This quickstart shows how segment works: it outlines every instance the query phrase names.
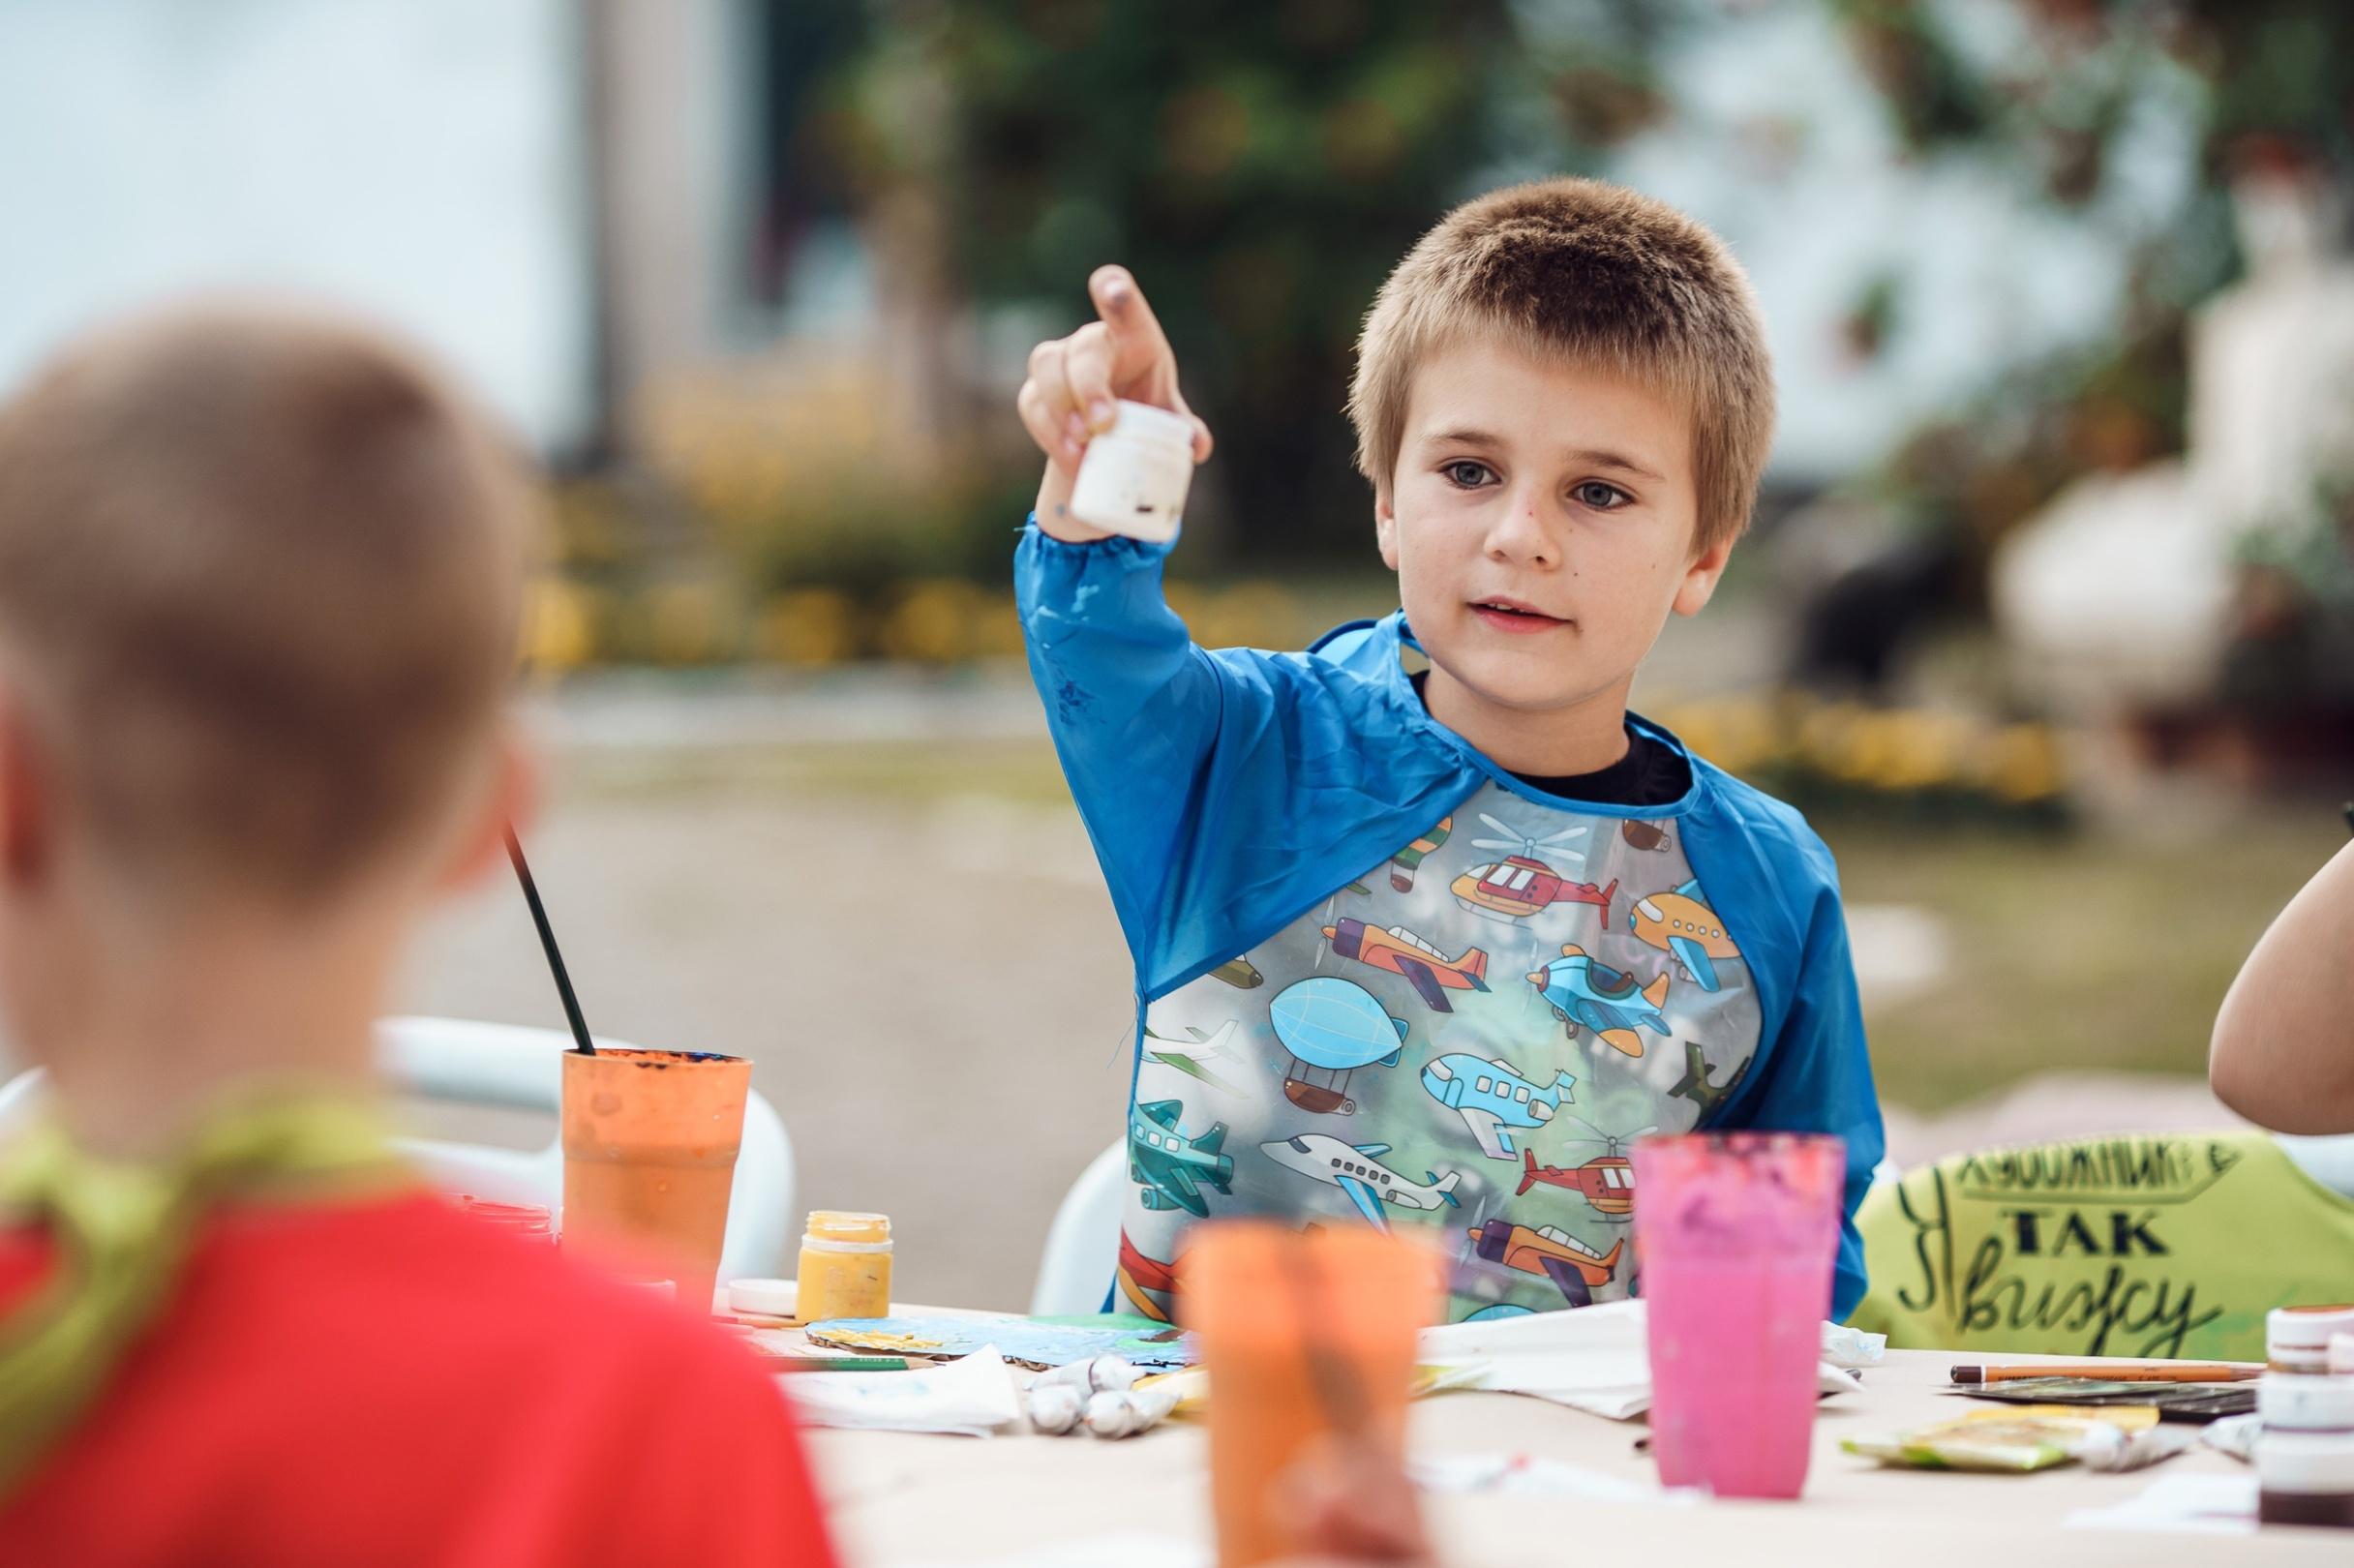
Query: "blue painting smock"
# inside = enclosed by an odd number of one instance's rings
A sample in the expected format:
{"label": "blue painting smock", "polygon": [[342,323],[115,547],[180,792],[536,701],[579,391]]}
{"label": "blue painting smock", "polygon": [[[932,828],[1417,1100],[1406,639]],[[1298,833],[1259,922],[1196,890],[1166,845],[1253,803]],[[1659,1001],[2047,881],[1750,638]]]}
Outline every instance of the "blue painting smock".
{"label": "blue painting smock", "polygon": [[1640,806],[1569,799],[1531,788],[1430,716],[1400,657],[1415,646],[1402,614],[1339,628],[1303,652],[1199,648],[1163,599],[1161,571],[1168,547],[1117,538],[1074,546],[1031,524],[1017,551],[1016,587],[1029,658],[1063,768],[1097,853],[1133,961],[1139,1018],[1130,1126],[1131,1187],[1118,1276],[1125,1306],[1162,1316],[1183,1228],[1206,1216],[1275,1215],[1305,1222],[1440,1226],[1454,1269],[1450,1315],[1499,1314],[1619,1298],[1633,1286],[1631,1139],[1702,1128],[1827,1131],[1846,1139],[1848,1171],[1833,1311],[1851,1312],[1866,1282],[1853,1217],[1884,1149],[1833,859],[1797,812],[1689,754],[1667,732],[1630,715],[1629,724],[1685,758],[1692,783],[1673,803]]}

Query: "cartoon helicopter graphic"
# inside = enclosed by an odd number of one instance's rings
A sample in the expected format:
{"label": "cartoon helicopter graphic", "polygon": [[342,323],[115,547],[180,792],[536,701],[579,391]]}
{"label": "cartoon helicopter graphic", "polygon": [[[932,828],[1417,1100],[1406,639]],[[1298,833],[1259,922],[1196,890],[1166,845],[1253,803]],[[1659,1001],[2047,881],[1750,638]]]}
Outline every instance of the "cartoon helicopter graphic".
{"label": "cartoon helicopter graphic", "polygon": [[1499,859],[1473,867],[1451,883],[1450,890],[1464,910],[1504,924],[1525,920],[1557,903],[1581,903],[1598,907],[1607,926],[1610,907],[1618,884],[1615,879],[1607,889],[1569,880],[1540,857],[1550,854],[1584,864],[1584,853],[1567,847],[1569,841],[1585,836],[1590,829],[1584,827],[1565,829],[1540,839],[1524,835],[1492,815],[1480,813],[1480,820],[1504,837],[1472,839],[1474,848],[1507,852]]}
{"label": "cartoon helicopter graphic", "polygon": [[1532,1150],[1524,1149],[1524,1174],[1515,1195],[1524,1195],[1538,1183],[1580,1191],[1596,1212],[1615,1224],[1630,1221],[1634,1205],[1633,1166],[1622,1151],[1632,1140],[1659,1131],[1654,1125],[1621,1136],[1607,1134],[1584,1118],[1573,1116],[1567,1118],[1588,1129],[1593,1137],[1568,1140],[1571,1144],[1601,1142],[1607,1153],[1575,1167],[1541,1166]]}

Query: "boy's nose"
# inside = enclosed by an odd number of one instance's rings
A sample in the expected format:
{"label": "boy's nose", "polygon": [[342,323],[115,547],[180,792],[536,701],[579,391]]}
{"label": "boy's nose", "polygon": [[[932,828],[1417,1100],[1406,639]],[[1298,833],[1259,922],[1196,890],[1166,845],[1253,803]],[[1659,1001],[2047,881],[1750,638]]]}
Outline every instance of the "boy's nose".
{"label": "boy's nose", "polygon": [[1532,495],[1515,495],[1490,530],[1486,548],[1493,558],[1525,564],[1548,566],[1559,563],[1560,547],[1546,525],[1543,515],[1544,498]]}

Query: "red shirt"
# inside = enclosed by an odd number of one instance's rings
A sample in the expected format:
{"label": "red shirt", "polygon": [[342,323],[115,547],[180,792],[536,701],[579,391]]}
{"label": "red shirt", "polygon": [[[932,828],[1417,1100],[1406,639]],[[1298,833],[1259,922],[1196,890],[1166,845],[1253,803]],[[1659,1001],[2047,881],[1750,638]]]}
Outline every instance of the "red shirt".
{"label": "red shirt", "polygon": [[[173,1299],[77,1426],[0,1505],[0,1561],[52,1565],[461,1565],[484,1568],[613,1564],[832,1565],[832,1553],[790,1415],[775,1380],[725,1335],[646,1291],[596,1276],[420,1194],[355,1204],[226,1212],[198,1239]],[[0,1304],[19,1301],[50,1264],[45,1235],[0,1234]]]}

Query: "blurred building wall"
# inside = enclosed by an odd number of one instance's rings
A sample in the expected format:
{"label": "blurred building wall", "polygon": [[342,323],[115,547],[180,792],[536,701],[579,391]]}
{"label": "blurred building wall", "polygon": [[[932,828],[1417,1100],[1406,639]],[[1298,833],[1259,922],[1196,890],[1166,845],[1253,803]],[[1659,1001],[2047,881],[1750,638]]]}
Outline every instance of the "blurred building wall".
{"label": "blurred building wall", "polygon": [[404,327],[454,362],[540,450],[558,453],[587,439],[597,422],[588,162],[583,129],[580,13],[569,0],[7,0],[0,4],[0,387],[12,382],[75,329],[130,306],[205,286],[296,291],[353,304]]}

